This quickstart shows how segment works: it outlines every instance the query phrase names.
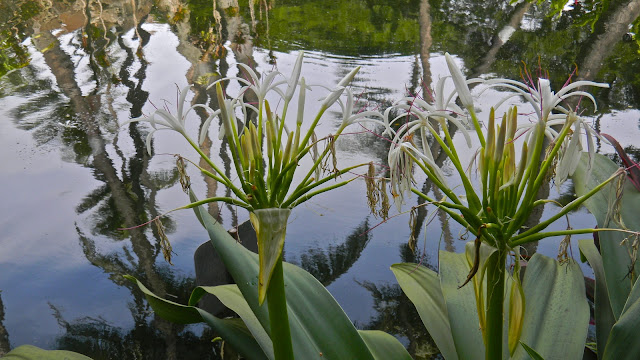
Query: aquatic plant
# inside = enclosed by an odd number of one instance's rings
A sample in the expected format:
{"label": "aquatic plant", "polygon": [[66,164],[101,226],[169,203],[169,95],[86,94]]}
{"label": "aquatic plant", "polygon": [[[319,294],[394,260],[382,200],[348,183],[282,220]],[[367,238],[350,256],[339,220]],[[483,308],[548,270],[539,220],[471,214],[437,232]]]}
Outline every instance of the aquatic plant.
{"label": "aquatic plant", "polygon": [[[388,123],[403,122],[393,138],[389,158],[392,185],[397,206],[413,193],[446,213],[476,239],[467,244],[466,254],[440,253],[439,275],[424,267],[411,264],[395,264],[392,268],[402,288],[416,305],[426,326],[446,359],[473,358],[484,352],[486,359],[517,358],[536,353],[544,357],[575,358],[582,355],[589,317],[580,268],[568,259],[566,249],[571,235],[613,230],[605,228],[571,229],[546,232],[547,227],[578,207],[608,184],[625,174],[619,170],[585,192],[544,221],[530,228],[523,227],[533,210],[551,201],[537,197],[540,187],[554,175],[558,185],[575,172],[579,162],[585,136],[589,155],[585,159],[588,171],[592,167],[595,149],[592,138],[597,135],[576,112],[563,106],[568,98],[576,96],[594,101],[592,95],[578,88],[585,86],[609,87],[605,84],[586,81],[568,83],[555,94],[548,80],[527,78],[525,83],[507,79],[466,80],[450,55],[444,54],[456,89],[437,107],[419,99],[407,98],[395,106],[404,113]],[[524,280],[520,280],[520,246],[552,236],[564,236],[559,262],[537,254],[531,257]],[[496,87],[512,90],[513,94],[497,102],[488,115],[485,132],[478,119],[469,87],[472,82],[485,88]],[[480,145],[474,156],[480,186],[474,187],[471,166],[465,168],[449,132],[448,121],[459,128],[470,148],[470,136],[464,125],[467,117]],[[446,153],[464,190],[464,196],[458,195],[455,188],[450,187],[435,162],[429,148],[429,138]],[[431,182],[445,194],[443,199],[435,199],[411,186],[413,165],[421,169]],[[531,105],[535,119],[530,123],[518,120],[522,115],[515,106],[506,110],[500,119],[496,115],[500,106],[512,96],[520,96]],[[466,112],[451,105],[457,95]],[[513,259],[513,272],[507,272],[507,260]],[[567,326],[567,318],[571,319],[571,330]],[[559,341],[563,348],[555,346]]]}
{"label": "aquatic plant", "polygon": [[[563,101],[574,96],[594,98],[579,86],[608,86],[592,82],[575,82],[554,93],[546,79],[522,83],[506,79],[466,80],[450,56],[445,54],[451,75],[437,82],[434,103],[408,96],[381,113],[374,111],[355,112],[354,94],[347,86],[359,69],[354,69],[333,88],[329,89],[307,130],[302,130],[306,92],[310,88],[300,75],[303,58],[300,54],[291,75],[283,81],[277,72],[259,76],[248,66],[240,65],[247,78],[226,78],[214,82],[219,107],[218,111],[199,104],[184,110],[187,89],[182,90],[177,117],[162,109],[146,117],[130,120],[148,122],[155,130],[170,129],[180,132],[215,172],[198,167],[199,171],[228,187],[235,196],[199,200],[187,186],[191,201],[184,209],[192,207],[237,285],[195,288],[188,305],[182,305],[157,297],[133,277],[158,315],[178,323],[207,322],[246,357],[277,359],[306,358],[310,353],[337,358],[409,358],[404,347],[388,333],[358,331],[324,287],[308,273],[281,260],[290,209],[317,195],[344,185],[356,178],[324,184],[363,164],[339,170],[334,160],[334,140],[352,123],[367,121],[383,125],[391,143],[389,157],[391,193],[399,210],[411,194],[416,194],[455,220],[476,239],[468,243],[464,254],[440,252],[440,274],[416,264],[396,264],[391,267],[403,290],[418,309],[424,323],[446,359],[473,358],[484,352],[487,359],[533,356],[575,358],[583,352],[589,316],[581,270],[566,254],[570,235],[610,231],[607,227],[545,231],[547,227],[584,203],[617,178],[625,175],[621,169],[587,190],[548,219],[530,228],[522,228],[533,209],[551,201],[537,198],[539,188],[554,175],[558,184],[576,171],[584,147],[589,153],[582,162],[589,176],[595,160],[592,136],[598,136],[576,112],[562,106]],[[209,113],[198,138],[201,143],[216,116],[222,122],[220,137],[227,140],[236,172],[236,182],[225,175],[186,133],[185,120],[189,111],[200,106]],[[247,209],[258,236],[258,256],[237,244],[200,205],[219,200]],[[495,115],[510,96],[496,103],[487,117],[486,131],[476,113],[469,85],[476,83],[485,88],[498,87],[512,90],[531,105],[536,118],[530,123],[518,121],[522,115],[515,106],[506,110],[501,119]],[[520,245],[553,236],[564,236],[560,262],[537,254],[530,259],[524,279],[520,281]],[[343,119],[335,134],[317,141],[314,130],[323,114],[334,102],[341,105]],[[218,319],[195,306],[204,293],[214,294],[243,320]],[[429,141],[442,147],[457,174],[465,195],[458,195],[434,160]],[[415,165],[445,194],[443,199],[435,199],[412,187]],[[472,147],[474,134],[480,146],[473,157],[480,186],[474,186],[473,167],[462,163],[460,155]],[[289,130],[285,123],[287,108],[296,91],[299,97],[295,129]],[[242,84],[239,97],[229,98],[222,91],[221,81],[235,79]],[[301,181],[294,185],[294,174],[301,160],[309,154],[312,163]],[[455,126],[465,139],[466,149],[456,149],[448,124]],[[281,114],[271,112],[268,98],[273,92],[284,102]],[[451,77],[455,89],[445,96],[443,89]],[[247,103],[242,96],[252,91],[258,103]],[[368,194],[370,205],[385,197]],[[367,185],[371,194],[380,190],[369,180]],[[513,271],[507,271],[507,259],[513,257]],[[322,152],[316,150],[320,141],[328,142]],[[553,345],[561,340],[563,348]]]}
{"label": "aquatic plant", "polygon": [[[245,300],[233,300],[246,305],[240,309],[225,302],[221,287],[196,289],[189,304],[194,306],[205,291],[211,292],[241,316],[253,337],[242,336],[219,319],[213,320],[213,316],[193,307],[182,307],[155,297],[143,285],[138,283],[158,313],[178,322],[206,321],[233,341],[237,350],[254,356],[281,359],[301,358],[310,351],[326,354],[340,354],[352,358],[368,358],[378,350],[368,348],[370,337],[381,338],[395,353],[405,357],[406,351],[397,341],[388,335],[357,332],[335,301],[311,275],[291,265],[283,265],[282,254],[286,233],[286,227],[291,209],[324,192],[346,185],[359,176],[344,180],[340,177],[366,163],[339,169],[335,157],[335,143],[346,127],[359,122],[373,122],[383,125],[382,115],[375,111],[356,111],[356,98],[348,86],[361,68],[354,68],[332,88],[320,87],[327,91],[315,116],[309,121],[305,112],[306,93],[312,88],[301,75],[304,55],[301,51],[290,75],[286,77],[276,70],[260,76],[248,65],[238,64],[245,77],[224,77],[208,86],[215,87],[219,109],[215,110],[201,104],[185,107],[189,86],[180,92],[176,116],[165,109],[158,109],[150,115],[130,120],[130,122],[146,122],[153,127],[147,138],[148,152],[153,134],[160,130],[173,130],[181,134],[210,166],[213,172],[198,166],[198,170],[230,189],[234,196],[197,200],[188,187],[192,202],[180,209],[192,208],[209,233],[213,244],[238,285],[232,291]],[[253,263],[254,255],[233,246],[234,242],[199,206],[211,202],[224,202],[247,209],[258,240],[257,266]],[[218,136],[228,144],[235,172],[233,181],[197,145],[204,140],[212,123],[217,117],[223,123]],[[337,102],[342,109],[342,122],[333,134],[318,140],[315,132],[318,123],[328,109]],[[204,109],[209,114],[200,131],[198,143],[189,135],[185,125],[189,112],[196,108]],[[224,93],[221,84],[231,79],[241,84],[238,96],[230,97]],[[314,313],[340,313],[323,325],[307,314]],[[284,103],[279,113],[271,112],[270,95]],[[297,112],[289,115],[288,108],[296,92],[298,93]],[[309,168],[298,166],[305,157],[311,159]],[[299,182],[293,178],[300,169],[306,171]],[[247,92],[258,98],[255,103],[245,100]],[[295,122],[290,130],[286,123],[293,115]],[[353,349],[340,348],[337,343],[349,344]],[[337,333],[326,334],[326,327]],[[325,142],[324,150],[317,149]],[[173,312],[183,314],[176,317]],[[291,333],[290,325],[296,329]],[[324,291],[326,295],[318,297]]]}

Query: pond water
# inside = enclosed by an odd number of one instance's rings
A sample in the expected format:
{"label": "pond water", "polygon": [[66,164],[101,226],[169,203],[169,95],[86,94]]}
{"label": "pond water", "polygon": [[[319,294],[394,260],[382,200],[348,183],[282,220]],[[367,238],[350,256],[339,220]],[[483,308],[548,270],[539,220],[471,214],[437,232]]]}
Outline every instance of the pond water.
{"label": "pond water", "polygon": [[[343,1],[260,0],[255,2],[224,0],[115,0],[55,1],[1,0],[0,7],[0,197],[4,205],[0,207],[0,354],[22,344],[77,351],[98,359],[194,359],[219,358],[219,344],[211,344],[212,335],[206,327],[173,325],[154,316],[139,290],[121,277],[129,273],[166,298],[185,303],[195,283],[193,252],[208,238],[191,211],[174,212],[163,218],[174,253],[171,266],[163,258],[156,229],[150,226],[128,231],[118,229],[134,226],[188,202],[179,184],[173,154],[178,153],[197,161],[197,154],[176,133],[160,132],[154,137],[152,155],[146,154],[145,139],[150,127],[138,123],[120,128],[122,122],[165,105],[174,110],[178,88],[194,84],[191,103],[209,103],[212,94],[202,85],[220,76],[239,76],[238,63],[244,63],[263,73],[276,68],[288,74],[299,50],[306,53],[302,72],[308,82],[331,86],[355,66],[363,67],[352,84],[363,108],[383,108],[403,96],[421,92],[448,74],[443,53],[450,52],[468,76],[522,78],[523,68],[551,79],[553,89],[560,89],[577,65],[577,78],[610,83],[612,88],[594,91],[599,111],[587,105],[583,109],[597,130],[614,135],[632,157],[638,159],[640,108],[640,49],[634,33],[639,27],[639,1],[611,1],[607,7],[593,1],[572,1],[554,16],[558,1],[536,5],[524,2],[492,1],[347,0]],[[408,212],[383,222],[369,213],[364,182],[359,180],[296,208],[291,216],[285,250],[286,260],[302,266],[324,283],[359,329],[381,329],[397,336],[416,358],[437,358],[438,353],[410,302],[403,296],[389,268],[392,263],[415,260],[436,268],[438,250],[460,251],[465,244],[462,228],[432,210],[418,213],[417,249],[414,254],[407,245],[411,232]],[[373,161],[382,176],[388,144],[357,125],[337,145],[340,165]],[[248,213],[225,205],[210,206],[208,210],[230,229],[248,220]],[[229,152],[217,139],[218,127],[213,125],[205,146],[216,163],[229,167]],[[212,196],[226,191],[189,168],[195,193]],[[504,90],[485,91],[477,102],[481,119]],[[550,185],[549,197],[565,203],[574,196],[570,181],[559,188]],[[592,226],[594,220],[583,208],[570,215],[573,228]],[[322,121],[319,132],[325,135],[337,129],[339,114],[336,108]],[[556,256],[559,239],[549,239],[528,250]],[[204,119],[193,113],[187,128],[195,134]],[[558,208],[550,204],[532,222],[551,216]],[[612,147],[598,143],[598,151],[616,158]],[[231,93],[241,85],[230,81],[226,90]],[[415,197],[407,202],[406,210],[419,203]],[[416,187],[430,186],[417,176]],[[445,158],[444,171],[453,172]]]}

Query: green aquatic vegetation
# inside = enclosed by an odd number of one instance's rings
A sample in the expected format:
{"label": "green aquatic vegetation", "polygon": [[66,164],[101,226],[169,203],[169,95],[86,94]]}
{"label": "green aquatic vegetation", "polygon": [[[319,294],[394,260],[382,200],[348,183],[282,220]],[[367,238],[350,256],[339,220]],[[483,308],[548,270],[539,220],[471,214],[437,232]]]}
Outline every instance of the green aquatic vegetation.
{"label": "green aquatic vegetation", "polygon": [[[247,209],[258,239],[258,263],[257,300],[259,305],[268,304],[270,322],[279,326],[273,328],[271,334],[273,341],[275,357],[279,359],[293,358],[293,350],[289,326],[282,257],[287,223],[291,209],[322,193],[345,185],[359,177],[344,180],[340,177],[366,163],[339,169],[335,159],[335,142],[347,127],[358,122],[372,122],[383,124],[382,115],[375,111],[356,111],[357,100],[348,85],[359,71],[359,67],[352,70],[332,88],[328,88],[316,114],[309,119],[305,112],[306,94],[311,88],[302,76],[303,55],[301,51],[290,75],[286,77],[276,70],[260,76],[250,67],[244,64],[238,64],[245,77],[227,77],[214,82],[208,87],[215,87],[219,109],[214,110],[203,104],[185,106],[190,87],[182,88],[178,101],[177,113],[173,114],[166,109],[157,109],[150,115],[130,120],[130,122],[148,122],[153,128],[147,138],[147,148],[151,153],[151,140],[154,133],[161,130],[172,130],[181,134],[211,168],[212,172],[198,166],[200,171],[232,191],[231,197],[219,196],[196,201],[180,209],[195,208],[210,202],[224,202]],[[203,142],[214,119],[219,119],[222,125],[218,137],[227,141],[235,172],[233,180],[201,150],[199,144]],[[336,103],[342,108],[342,121],[335,133],[318,140],[315,131],[319,122],[327,110]],[[202,126],[197,141],[188,133],[185,122],[190,111],[197,108],[203,109],[210,114]],[[222,88],[222,83],[231,80],[237,81],[242,85],[237,97],[227,97]],[[283,102],[280,113],[273,113],[268,99],[274,96]],[[297,92],[297,111],[287,111]],[[244,100],[247,92],[258,98],[255,103]],[[304,171],[301,181],[293,181],[297,171]],[[311,159],[309,168],[300,167],[303,159]],[[165,257],[170,260],[170,248],[165,247]],[[293,122],[288,126],[285,122],[293,117]],[[318,150],[324,141],[325,146],[323,151]]]}
{"label": "green aquatic vegetation", "polygon": [[[530,228],[522,228],[534,209],[551,201],[536,198],[540,187],[552,177],[559,185],[575,172],[583,149],[589,150],[585,166],[588,176],[593,167],[596,134],[581,116],[563,105],[568,98],[579,97],[596,102],[582,86],[608,87],[608,85],[587,81],[569,82],[557,92],[552,91],[548,79],[529,79],[524,83],[508,79],[466,80],[452,58],[446,53],[447,63],[456,89],[446,97],[442,92],[447,78],[441,79],[436,88],[437,98],[431,103],[417,98],[406,98],[395,106],[404,113],[389,122],[404,123],[394,134],[389,157],[393,195],[399,208],[411,193],[416,194],[462,225],[475,240],[467,245],[466,256],[440,252],[440,275],[427,269],[419,273],[420,266],[401,264],[392,267],[402,288],[416,305],[430,333],[445,332],[436,342],[447,358],[468,358],[484,352],[486,359],[521,357],[524,352],[535,351],[545,357],[575,358],[582,354],[589,313],[580,269],[568,259],[566,248],[571,235],[613,230],[608,228],[571,229],[546,232],[547,227],[578,207],[615,179],[625,175],[622,171],[616,171],[565,206],[549,218]],[[559,262],[537,255],[531,259],[524,281],[520,282],[520,245],[553,236],[565,236]],[[476,114],[469,84],[477,84],[482,88],[500,87],[514,92],[495,104],[488,117],[485,132]],[[470,148],[472,141],[465,125],[474,130],[479,147],[473,156],[480,186],[474,187],[471,166],[465,167],[449,132],[448,122],[458,127]],[[456,172],[464,195],[459,195],[460,189],[450,187],[440,168],[434,163],[429,144],[429,138],[443,149]],[[412,187],[412,166],[417,166],[445,196],[437,200]],[[501,105],[513,96],[519,96],[531,105],[535,120],[530,123],[518,120],[521,115],[517,107],[508,108],[500,119],[496,114]],[[556,301],[559,312],[542,313],[538,305]],[[572,323],[579,331],[568,331],[563,313],[570,313]],[[561,350],[551,346],[561,337],[565,345]],[[507,260],[514,257],[513,273],[507,272]],[[464,109],[453,103],[457,96]],[[558,286],[541,287],[541,283]]]}
{"label": "green aquatic vegetation", "polygon": [[[216,111],[202,104],[184,107],[189,88],[181,90],[176,116],[164,108],[132,121],[144,121],[154,127],[147,140],[148,151],[154,131],[173,130],[181,134],[214,170],[197,169],[230,189],[233,195],[197,200],[184,178],[183,185],[193,201],[181,209],[193,209],[238,285],[196,288],[186,307],[157,297],[133,278],[158,314],[172,321],[188,323],[205,321],[248,358],[303,359],[309,352],[353,358],[406,358],[409,354],[386,334],[357,332],[332,297],[322,295],[327,291],[309,274],[281,260],[290,209],[315,196],[355,180],[338,178],[363,164],[339,170],[335,161],[335,141],[350,124],[366,121],[382,125],[391,141],[389,156],[391,194],[398,210],[413,193],[461,224],[476,239],[468,243],[465,254],[440,253],[440,274],[414,264],[398,264],[391,267],[401,286],[417,307],[421,317],[446,359],[469,358],[484,352],[487,359],[532,356],[574,358],[583,351],[589,315],[580,268],[565,253],[571,235],[608,231],[613,229],[597,228],[546,231],[547,227],[584,203],[624,172],[616,171],[565,206],[554,215],[529,229],[522,226],[533,209],[551,201],[537,198],[539,188],[553,176],[558,185],[575,173],[583,148],[589,153],[582,162],[588,176],[595,168],[594,139],[597,135],[579,114],[563,106],[566,98],[579,97],[595,102],[584,86],[605,87],[609,85],[585,81],[569,83],[555,93],[546,78],[523,83],[507,79],[465,79],[451,56],[445,55],[452,76],[439,79],[432,102],[413,97],[403,98],[382,113],[374,111],[355,111],[356,99],[348,85],[359,69],[354,69],[333,88],[329,88],[316,114],[308,121],[305,112],[306,92],[311,89],[301,74],[303,58],[300,54],[289,77],[276,72],[258,76],[252,68],[239,63],[245,78],[226,78],[214,82],[219,107]],[[248,210],[258,238],[258,256],[238,245],[199,205],[219,200]],[[220,138],[227,140],[235,171],[233,181],[199,148],[215,118],[221,122]],[[520,281],[520,245],[554,236],[565,236],[560,262],[537,254],[530,259],[524,280]],[[475,112],[474,99],[468,84],[476,84],[485,89],[499,87],[513,93],[495,104],[484,124]],[[243,322],[216,318],[194,306],[205,291],[215,295],[242,317]],[[337,102],[342,109],[342,122],[334,134],[318,141],[314,131],[326,110]],[[430,142],[439,146],[446,153],[459,178],[460,187],[452,187],[431,153]],[[415,167],[419,168],[445,196],[437,200],[412,187]],[[533,122],[519,121],[519,108],[511,107],[498,117],[499,108],[513,96],[519,96],[532,106]],[[199,107],[209,112],[196,141],[188,133],[185,122],[190,111]],[[386,184],[368,181],[370,207],[387,198],[377,194]],[[475,144],[480,144],[473,157],[478,178],[471,176],[471,167],[463,163],[461,155]],[[228,97],[222,90],[222,82],[236,79],[241,85],[239,97]],[[464,138],[465,149],[456,149],[448,124],[455,126]],[[310,158],[310,166],[304,168],[301,181],[294,183],[294,174],[303,158]],[[268,99],[275,94],[283,103],[281,113],[273,113]],[[342,315],[320,323],[316,320],[337,311]],[[289,114],[288,107],[297,91],[297,109]],[[242,95],[250,91],[258,101],[248,104]],[[454,91],[445,94],[447,80],[453,80]],[[507,271],[507,259],[514,258],[513,272]],[[560,350],[552,345],[559,338],[565,345]],[[293,116],[295,123],[290,129],[284,122]],[[317,150],[322,141],[326,143],[323,151]]]}

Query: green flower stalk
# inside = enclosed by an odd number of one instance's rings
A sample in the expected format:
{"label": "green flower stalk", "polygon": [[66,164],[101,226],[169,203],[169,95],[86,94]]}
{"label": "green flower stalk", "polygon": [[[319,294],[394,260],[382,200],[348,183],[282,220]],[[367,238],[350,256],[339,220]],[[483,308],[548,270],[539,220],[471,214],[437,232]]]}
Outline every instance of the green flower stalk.
{"label": "green flower stalk", "polygon": [[[152,115],[130,120],[147,122],[154,128],[147,139],[149,152],[151,135],[156,131],[169,129],[178,131],[211,167],[212,172],[199,168],[202,173],[214,179],[232,191],[233,197],[216,197],[202,200],[181,208],[190,208],[210,202],[221,201],[247,209],[250,213],[250,219],[257,233],[259,256],[258,293],[261,306],[267,298],[271,324],[280,324],[271,331],[276,359],[290,359],[293,355],[288,323],[284,281],[282,270],[282,254],[289,215],[294,207],[322,193],[346,185],[358,177],[342,180],[341,176],[364,164],[338,169],[322,176],[320,170],[328,157],[335,159],[335,141],[347,126],[359,122],[369,121],[383,124],[383,115],[374,111],[354,112],[355,101],[349,85],[359,70],[359,66],[341,79],[335,87],[330,89],[322,101],[319,111],[307,122],[305,111],[306,94],[311,88],[301,75],[304,53],[300,52],[291,74],[288,78],[276,71],[260,76],[251,68],[243,64],[239,64],[247,78],[227,77],[214,82],[219,109],[214,111],[205,105],[194,105],[185,110],[184,104],[189,88],[181,90],[177,116],[165,110],[156,110]],[[227,176],[199,147],[206,137],[212,121],[217,118],[221,121],[220,139],[227,139],[235,172],[234,180]],[[327,110],[337,102],[342,110],[343,121],[334,134],[318,141],[315,134],[317,125]],[[188,112],[197,107],[205,109],[210,115],[203,124],[196,144],[186,131],[185,123]],[[237,80],[242,86],[237,97],[227,97],[222,88],[222,81]],[[297,90],[298,102],[291,129],[285,124],[288,119],[288,108]],[[282,111],[278,114],[273,112],[269,102],[270,97],[282,100]],[[252,91],[258,99],[257,103],[248,103],[243,100],[246,91]],[[308,154],[312,165],[307,169],[299,166]],[[294,180],[300,169],[305,169],[306,174],[300,174],[302,181],[298,182]],[[324,151],[318,151],[318,145],[324,140],[328,141]]]}
{"label": "green flower stalk", "polygon": [[[606,229],[587,229],[543,232],[549,225],[576,208],[616,176],[612,177],[591,191],[563,207],[557,214],[529,229],[522,227],[534,209],[548,201],[535,198],[539,189],[554,174],[558,185],[575,171],[586,134],[588,152],[594,152],[593,137],[598,135],[576,113],[559,105],[566,99],[573,96],[585,97],[595,103],[593,96],[576,88],[583,86],[609,87],[607,84],[580,81],[567,85],[556,93],[552,92],[548,79],[539,79],[536,86],[505,79],[479,80],[466,80],[449,54],[445,54],[455,89],[448,97],[441,93],[448,78],[441,79],[436,86],[436,102],[432,104],[419,99],[405,98],[393,106],[401,113],[399,117],[384,120],[392,137],[389,159],[392,194],[398,208],[412,192],[436,206],[458,222],[476,238],[474,245],[478,255],[482,242],[496,249],[496,255],[489,258],[484,265],[479,264],[480,256],[476,256],[467,279],[462,286],[472,281],[476,294],[480,324],[486,348],[485,359],[503,358],[503,317],[505,296],[510,301],[509,350],[513,355],[522,329],[525,302],[519,280],[515,281],[510,293],[505,291],[506,260],[510,253],[519,254],[518,246],[548,237],[601,231]],[[519,122],[518,108],[512,107],[499,117],[496,112],[506,99],[499,101],[491,110],[483,128],[475,113],[472,94],[467,86],[471,83],[479,83],[488,88],[496,86],[513,90],[532,106],[537,118],[533,123],[524,125]],[[480,142],[475,158],[481,188],[473,186],[468,164],[463,164],[454,145],[446,123],[450,122],[458,128],[470,146],[469,134],[461,117],[465,112],[454,103],[457,97],[460,101]],[[429,148],[429,142],[438,143],[447,155],[461,182],[464,192],[464,198],[449,187]],[[434,199],[412,187],[414,165],[419,168],[444,194],[444,199]],[[402,125],[395,132],[390,125],[401,121]],[[545,138],[551,139],[546,146]],[[482,285],[486,275],[487,284]]]}

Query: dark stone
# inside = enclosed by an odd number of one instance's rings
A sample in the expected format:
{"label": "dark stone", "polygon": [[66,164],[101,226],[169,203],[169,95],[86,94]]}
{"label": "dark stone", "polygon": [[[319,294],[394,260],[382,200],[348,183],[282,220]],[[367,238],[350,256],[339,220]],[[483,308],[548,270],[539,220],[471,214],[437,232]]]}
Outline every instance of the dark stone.
{"label": "dark stone", "polygon": [[[215,250],[213,245],[209,240],[198,247],[194,255],[196,282],[196,286],[214,286],[234,283],[233,279],[226,269],[222,260]],[[246,221],[237,228],[230,230],[229,234],[251,251],[257,253],[257,240],[255,232],[249,221]],[[216,316],[221,317],[231,315],[229,311],[216,297],[210,294],[205,294],[199,302],[197,306]]]}

